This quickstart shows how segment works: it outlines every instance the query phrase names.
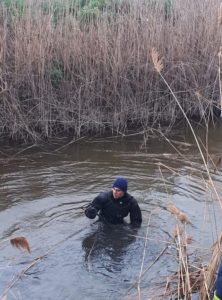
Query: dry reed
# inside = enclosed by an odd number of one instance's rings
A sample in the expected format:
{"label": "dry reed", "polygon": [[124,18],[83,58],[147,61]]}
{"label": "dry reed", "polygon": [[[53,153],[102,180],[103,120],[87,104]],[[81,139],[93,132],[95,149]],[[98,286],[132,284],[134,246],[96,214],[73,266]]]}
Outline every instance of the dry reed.
{"label": "dry reed", "polygon": [[215,282],[215,281],[218,268],[219,268],[219,264],[221,260],[222,254],[221,250],[222,242],[222,234],[221,234],[216,242],[213,246],[213,251],[211,259],[211,261],[209,262],[207,270],[204,273],[204,278],[200,291],[200,299],[202,300],[206,300],[210,299],[210,290],[211,292]]}
{"label": "dry reed", "polygon": [[[7,9],[2,1],[0,7],[0,136],[18,140],[37,142],[57,136],[69,136],[80,137],[86,134],[103,133],[108,130],[114,133],[124,133],[129,129],[153,127],[168,123],[170,127],[184,116],[166,87],[159,80],[153,69],[150,54],[154,45],[164,59],[165,70],[164,75],[171,88],[176,92],[180,103],[188,117],[209,120],[215,119],[215,111],[219,110],[220,89],[218,79],[218,54],[220,46],[220,29],[217,18],[220,2],[215,0],[209,6],[207,0],[198,0],[194,2],[178,0],[171,3],[171,6],[167,12],[164,2],[137,2],[133,0],[126,2],[121,0],[120,4],[110,5],[109,0],[96,17],[83,20],[80,16],[78,7],[69,7],[66,1],[58,1],[60,8],[56,16],[52,1],[45,2],[49,10],[42,10],[41,1],[25,1],[25,9],[16,14],[15,8]],[[202,96],[197,99],[196,92]]]}

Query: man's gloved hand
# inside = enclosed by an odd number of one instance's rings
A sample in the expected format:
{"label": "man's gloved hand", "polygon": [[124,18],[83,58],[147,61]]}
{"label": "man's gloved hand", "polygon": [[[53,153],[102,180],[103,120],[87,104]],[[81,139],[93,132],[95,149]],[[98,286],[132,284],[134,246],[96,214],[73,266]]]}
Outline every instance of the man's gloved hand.
{"label": "man's gloved hand", "polygon": [[85,214],[88,218],[93,219],[95,218],[97,214],[97,210],[93,207],[90,207],[85,210]]}

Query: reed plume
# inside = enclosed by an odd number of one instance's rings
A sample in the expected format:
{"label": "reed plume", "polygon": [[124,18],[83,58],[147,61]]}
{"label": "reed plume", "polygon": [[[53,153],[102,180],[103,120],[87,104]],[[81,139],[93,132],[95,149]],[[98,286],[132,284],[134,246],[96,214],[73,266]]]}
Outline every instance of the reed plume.
{"label": "reed plume", "polygon": [[188,214],[186,214],[181,211],[173,204],[170,204],[166,207],[167,211],[168,211],[174,215],[175,215],[177,219],[183,223],[191,223],[187,215]]}
{"label": "reed plume", "polygon": [[167,207],[167,210],[173,214],[177,215],[178,213],[179,215],[180,211],[175,205],[171,204],[170,203]]}
{"label": "reed plume", "polygon": [[185,213],[181,212],[180,211],[177,215],[177,219],[183,223],[190,223],[190,222],[187,215]]}
{"label": "reed plume", "polygon": [[161,57],[160,56],[157,50],[155,49],[157,48],[152,48],[151,53],[152,60],[155,68],[158,73],[160,73],[162,71],[163,67],[163,61],[162,63],[163,58]]}

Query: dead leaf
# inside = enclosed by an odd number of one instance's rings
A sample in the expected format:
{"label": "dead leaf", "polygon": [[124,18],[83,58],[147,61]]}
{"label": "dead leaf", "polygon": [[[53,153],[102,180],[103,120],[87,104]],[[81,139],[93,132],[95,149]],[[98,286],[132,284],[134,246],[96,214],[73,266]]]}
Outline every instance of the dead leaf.
{"label": "dead leaf", "polygon": [[21,236],[22,237],[17,237],[10,239],[10,241],[12,245],[13,246],[18,248],[19,249],[21,248],[28,251],[30,254],[31,252],[30,247],[28,242],[26,238]]}

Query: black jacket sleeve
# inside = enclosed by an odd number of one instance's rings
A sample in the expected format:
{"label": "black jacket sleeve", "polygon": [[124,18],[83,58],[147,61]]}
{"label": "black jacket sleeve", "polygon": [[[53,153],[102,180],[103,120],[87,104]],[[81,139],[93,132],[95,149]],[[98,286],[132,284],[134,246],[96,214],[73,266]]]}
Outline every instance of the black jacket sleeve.
{"label": "black jacket sleeve", "polygon": [[93,219],[95,218],[99,211],[102,207],[103,206],[102,201],[103,203],[103,197],[101,193],[100,195],[99,195],[93,200],[91,204],[89,204],[85,210],[85,214],[88,218]]}
{"label": "black jacket sleeve", "polygon": [[222,261],[220,264],[218,275],[216,282],[216,294],[218,298],[222,299]]}
{"label": "black jacket sleeve", "polygon": [[132,197],[132,202],[130,210],[130,221],[133,226],[140,226],[142,222],[142,214],[139,206],[136,200]]}

